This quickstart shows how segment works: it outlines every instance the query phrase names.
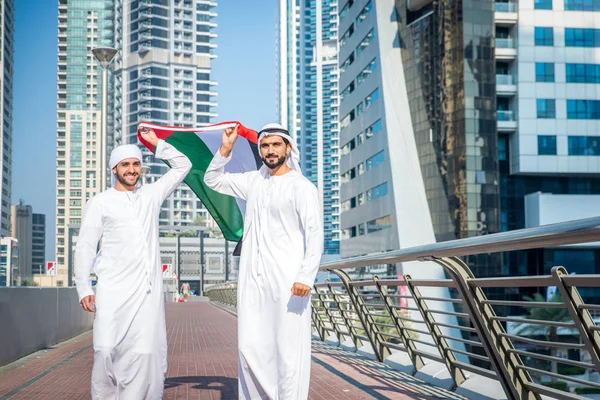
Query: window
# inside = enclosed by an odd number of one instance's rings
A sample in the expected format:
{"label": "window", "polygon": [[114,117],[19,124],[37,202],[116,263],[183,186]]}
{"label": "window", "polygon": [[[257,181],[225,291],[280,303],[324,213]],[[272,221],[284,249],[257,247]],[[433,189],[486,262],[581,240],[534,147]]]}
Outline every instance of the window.
{"label": "window", "polygon": [[555,118],[555,99],[537,99],[536,104],[537,102],[537,118],[546,119],[551,119]]}
{"label": "window", "polygon": [[600,100],[567,100],[567,119],[582,119],[587,120],[600,119]]}
{"label": "window", "polygon": [[356,176],[356,172],[355,168],[353,168],[341,175],[341,184],[346,183],[355,178]]}
{"label": "window", "polygon": [[355,110],[353,110],[343,118],[340,122],[340,129],[342,129],[348,126],[355,118]]}
{"label": "window", "polygon": [[554,46],[553,35],[553,27],[535,27],[534,33],[535,41],[535,46]]}
{"label": "window", "polygon": [[381,120],[378,120],[370,126],[365,130],[365,133],[366,139],[370,139],[373,136],[380,132],[382,128],[382,124]]}
{"label": "window", "polygon": [[390,228],[391,226],[391,216],[386,216],[376,219],[372,220],[368,222],[367,223],[367,233],[370,233]]}
{"label": "window", "polygon": [[600,137],[576,136],[568,136],[568,155],[589,156],[600,156]]}
{"label": "window", "polygon": [[354,91],[355,87],[355,85],[354,81],[353,81],[343,90],[340,96],[341,96],[341,101]]}
{"label": "window", "polygon": [[357,17],[355,22],[357,27],[363,22],[372,9],[372,1],[370,0],[365,6],[358,16]]}
{"label": "window", "polygon": [[556,136],[544,136],[540,135],[538,138],[538,155],[557,155],[556,140]]}
{"label": "window", "polygon": [[534,0],[534,9],[543,10],[552,10],[552,0]]}
{"label": "window", "polygon": [[358,235],[365,235],[366,233],[366,231],[365,224],[362,224],[362,223],[357,226],[358,230]]}
{"label": "window", "polygon": [[341,210],[342,212],[347,211],[351,209],[356,207],[356,197],[353,197],[341,203]]}
{"label": "window", "polygon": [[363,114],[364,108],[363,102],[361,102],[357,105],[356,110],[356,115],[357,117]]}
{"label": "window", "polygon": [[368,108],[379,98],[379,88],[377,88],[370,94],[365,98],[365,107]]}
{"label": "window", "polygon": [[507,138],[504,136],[499,136],[498,139],[498,160],[501,161],[506,161],[507,159]]}
{"label": "window", "polygon": [[566,83],[600,83],[600,64],[576,64],[566,63]]}
{"label": "window", "polygon": [[349,66],[354,62],[354,53],[351,53],[349,57],[340,65],[340,73],[344,73]]}
{"label": "window", "polygon": [[366,169],[367,171],[381,164],[385,159],[385,153],[383,150],[371,157],[366,160]]}
{"label": "window", "polygon": [[356,226],[354,226],[346,229],[342,229],[342,239],[348,239],[356,236],[357,234]]}
{"label": "window", "polygon": [[565,11],[600,11],[600,0],[565,0],[564,7]]}
{"label": "window", "polygon": [[369,76],[375,71],[377,67],[376,58],[375,58],[359,73],[356,80],[357,84],[358,85],[359,85]]}
{"label": "window", "polygon": [[344,46],[344,45],[349,38],[351,37],[354,32],[354,24],[351,24],[347,31],[344,34],[340,39],[339,42],[340,47]]}
{"label": "window", "polygon": [[384,183],[374,187],[366,192],[367,201],[375,200],[376,199],[383,196],[387,195],[388,191],[388,187],[387,182]]}
{"label": "window", "polygon": [[347,154],[355,148],[355,139],[353,139],[341,148],[341,154],[342,156]]}
{"label": "window", "polygon": [[375,35],[374,29],[372,29],[364,38],[358,46],[357,45],[356,52],[356,56],[358,57],[370,44],[374,39]]}
{"label": "window", "polygon": [[536,77],[536,82],[555,82],[555,72],[554,63],[535,63]]}
{"label": "window", "polygon": [[600,29],[584,28],[565,28],[565,47],[600,47]]}
{"label": "window", "polygon": [[339,14],[339,20],[341,21],[347,14],[352,6],[354,2],[354,0],[349,0],[342,9]]}

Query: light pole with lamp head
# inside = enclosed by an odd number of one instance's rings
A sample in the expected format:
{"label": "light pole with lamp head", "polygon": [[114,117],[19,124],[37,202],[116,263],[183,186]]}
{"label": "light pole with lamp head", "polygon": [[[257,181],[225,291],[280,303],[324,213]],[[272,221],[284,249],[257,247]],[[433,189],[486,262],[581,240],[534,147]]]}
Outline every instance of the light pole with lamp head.
{"label": "light pole with lamp head", "polygon": [[91,50],[95,58],[99,63],[102,69],[102,93],[101,118],[100,153],[100,165],[101,169],[100,174],[100,193],[106,189],[107,179],[107,127],[108,89],[108,68],[113,61],[118,51],[114,48],[110,47],[97,47]]}

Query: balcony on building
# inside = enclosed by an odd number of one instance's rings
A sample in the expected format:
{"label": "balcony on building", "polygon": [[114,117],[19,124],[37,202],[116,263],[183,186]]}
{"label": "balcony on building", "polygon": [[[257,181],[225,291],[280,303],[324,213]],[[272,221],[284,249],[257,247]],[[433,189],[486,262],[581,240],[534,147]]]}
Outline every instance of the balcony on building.
{"label": "balcony on building", "polygon": [[517,11],[517,3],[513,2],[501,1],[497,1],[495,4],[495,23],[498,25],[515,25],[517,21],[518,16]]}
{"label": "balcony on building", "polygon": [[513,37],[503,38],[498,38],[498,36],[495,40],[495,51],[496,59],[515,59],[517,55],[516,41]]}
{"label": "balcony on building", "polygon": [[497,130],[500,132],[514,132],[517,127],[517,123],[515,114],[513,110],[497,110]]}
{"label": "balcony on building", "polygon": [[517,88],[515,78],[512,74],[496,74],[496,91],[498,96],[513,96],[517,93]]}

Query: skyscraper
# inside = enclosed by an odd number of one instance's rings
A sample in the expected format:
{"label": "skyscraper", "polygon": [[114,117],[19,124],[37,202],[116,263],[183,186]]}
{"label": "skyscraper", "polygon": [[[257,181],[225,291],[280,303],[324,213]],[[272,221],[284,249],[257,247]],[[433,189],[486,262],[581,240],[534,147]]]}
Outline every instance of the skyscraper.
{"label": "skyscraper", "polygon": [[12,237],[4,237],[0,239],[0,287],[13,286],[18,286],[21,282],[21,278],[19,274],[19,245],[17,240]]}
{"label": "skyscraper", "polygon": [[12,91],[13,85],[14,51],[14,4],[13,0],[2,0],[0,3],[0,62],[3,67],[3,72],[0,76],[0,102],[1,106],[0,121],[0,127],[2,146],[0,149],[0,168],[1,188],[2,192],[0,196],[1,201],[0,208],[0,235],[4,237],[10,235],[10,216],[9,218],[11,199],[12,171],[12,133],[13,95]]}
{"label": "skyscraper", "polygon": [[317,186],[321,198],[325,235],[325,254],[339,254],[339,139],[338,116],[339,111],[338,88],[338,36],[337,0],[315,1],[277,0],[277,104],[279,119],[296,140],[300,151],[300,162],[304,175]]}
{"label": "skyscraper", "polygon": [[[101,46],[114,46],[114,0],[81,1],[73,0],[59,0],[58,7],[58,90],[57,113],[57,193],[56,234],[56,259],[58,268],[57,285],[67,285],[67,270],[69,263],[68,245],[69,225],[80,225],[84,204],[100,190],[100,164],[101,88],[101,68],[92,55],[91,49]],[[108,152],[112,142],[109,135]],[[108,133],[112,130],[109,122]],[[109,114],[108,121],[113,120]]]}
{"label": "skyscraper", "polygon": [[[495,108],[495,83],[493,53],[494,2],[348,0],[340,3],[340,145],[342,256],[351,256],[491,233],[499,231],[499,186]],[[479,257],[469,264],[486,274],[497,274],[502,271],[499,257]]]}
{"label": "skyscraper", "polygon": [[[212,89],[217,83],[210,80],[211,64],[216,46],[212,41],[216,36],[215,10],[216,2],[207,0],[154,0],[126,1],[116,0],[115,46],[120,52],[115,62],[115,117],[114,124],[115,138],[118,143],[138,143],[137,126],[140,121],[147,121],[159,124],[177,126],[204,126],[216,115],[212,110],[217,105],[213,100],[216,94]],[[163,205],[159,219],[162,225],[189,225],[198,217],[207,217],[208,213],[197,198],[186,185],[181,185]],[[142,145],[145,163],[150,169],[144,178],[146,182],[153,182],[169,169],[161,160],[155,160]]]}
{"label": "skyscraper", "polygon": [[[600,3],[580,0],[537,0],[495,4],[496,68],[499,162],[500,167],[501,227],[503,231],[537,226],[551,223],[597,216],[600,202],[600,56]],[[548,274],[553,266],[565,266],[569,272],[580,274],[600,274],[600,250],[597,245],[589,244],[575,247],[567,246],[510,253],[506,255],[506,273],[512,275]],[[589,289],[585,295],[589,296],[595,289]],[[596,302],[600,297],[600,293],[595,291]],[[521,300],[517,293],[513,298]]]}
{"label": "skyscraper", "polygon": [[33,214],[31,206],[20,203],[11,207],[11,236],[16,239],[19,245],[19,258],[18,262],[19,268],[19,275],[22,280],[30,280],[32,277],[32,258],[33,228]]}
{"label": "skyscraper", "polygon": [[46,241],[46,228],[45,215],[41,214],[33,213],[32,224],[32,274],[44,274],[45,270],[46,254],[45,255]]}

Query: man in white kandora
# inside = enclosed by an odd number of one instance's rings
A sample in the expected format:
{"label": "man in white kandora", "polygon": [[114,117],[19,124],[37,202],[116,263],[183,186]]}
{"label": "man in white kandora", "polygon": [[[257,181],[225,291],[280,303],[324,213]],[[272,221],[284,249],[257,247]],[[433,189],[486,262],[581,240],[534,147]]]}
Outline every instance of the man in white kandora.
{"label": "man in white kandora", "polygon": [[[76,247],[75,264],[77,290],[82,307],[95,314],[93,334],[94,360],[91,382],[91,399],[152,400],[162,398],[167,362],[167,349],[162,271],[160,265],[158,238],[160,233],[158,221],[161,205],[183,180],[191,168],[189,159],[165,141],[158,139],[153,130],[142,129],[142,138],[155,147],[155,157],[169,161],[171,169],[154,183],[137,187],[142,161],[141,150],[135,145],[118,146],[112,151],[109,163],[112,170],[113,187],[93,197],[86,205]],[[95,296],[90,281],[92,267],[98,279]],[[96,251],[100,242],[100,252]]]}
{"label": "man in white kandora", "polygon": [[280,124],[268,124],[259,133],[258,144],[264,165],[259,170],[240,174],[224,173],[224,166],[230,161],[237,135],[237,127],[225,129],[222,139],[222,144],[205,173],[205,184],[218,192],[238,197],[246,201],[243,243],[240,261],[238,288],[239,395],[243,399],[255,399],[288,400],[307,399],[309,390],[311,357],[311,319],[310,292],[317,274],[323,249],[323,234],[322,217],[317,189],[299,170],[297,147],[287,131]]}

